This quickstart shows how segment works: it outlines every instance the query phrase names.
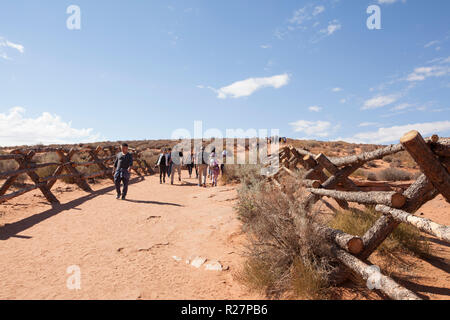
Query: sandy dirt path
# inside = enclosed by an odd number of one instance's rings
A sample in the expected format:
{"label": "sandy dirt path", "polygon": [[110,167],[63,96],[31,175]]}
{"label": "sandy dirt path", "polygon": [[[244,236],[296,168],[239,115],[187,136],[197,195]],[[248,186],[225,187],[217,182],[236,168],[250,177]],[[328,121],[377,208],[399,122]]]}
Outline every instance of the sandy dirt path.
{"label": "sandy dirt path", "polygon": [[[93,185],[94,193],[90,194],[62,184],[56,190],[61,203],[53,208],[45,202],[39,192],[33,192],[9,202],[2,210],[0,218],[0,299],[257,299],[261,297],[249,292],[233,278],[233,273],[240,267],[243,237],[240,233],[240,224],[233,210],[236,192],[232,187],[221,187],[204,189],[193,185],[196,179],[184,179],[183,185],[160,185],[158,177],[146,177],[144,181],[138,182],[136,177],[130,187],[128,201],[116,200],[114,188],[107,182]],[[198,269],[185,262],[197,256],[209,259],[206,263],[216,260],[229,270],[219,271],[205,270],[204,265]],[[79,266],[81,271],[81,290],[69,290],[66,285],[68,277],[67,268],[73,265]],[[70,192],[65,192],[67,188],[75,189]]]}

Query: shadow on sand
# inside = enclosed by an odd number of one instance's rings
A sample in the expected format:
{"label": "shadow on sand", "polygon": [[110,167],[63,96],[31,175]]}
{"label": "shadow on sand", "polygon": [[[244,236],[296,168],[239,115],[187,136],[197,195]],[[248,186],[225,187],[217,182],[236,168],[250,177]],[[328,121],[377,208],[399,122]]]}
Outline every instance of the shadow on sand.
{"label": "shadow on sand", "polygon": [[[26,218],[16,222],[10,224],[6,224],[0,228],[0,240],[6,240],[12,237],[16,237],[25,239],[29,239],[32,237],[24,236],[19,236],[18,234],[49,218],[50,218],[64,211],[74,209],[78,206],[84,203],[97,197],[113,191],[115,190],[115,186],[113,185],[96,191],[91,192],[84,196],[73,200],[67,203],[63,204],[52,204],[52,208],[48,210],[38,213]],[[142,177],[138,177],[130,180],[130,185],[143,181],[145,179]],[[158,203],[154,202],[157,204],[161,204],[163,203]]]}

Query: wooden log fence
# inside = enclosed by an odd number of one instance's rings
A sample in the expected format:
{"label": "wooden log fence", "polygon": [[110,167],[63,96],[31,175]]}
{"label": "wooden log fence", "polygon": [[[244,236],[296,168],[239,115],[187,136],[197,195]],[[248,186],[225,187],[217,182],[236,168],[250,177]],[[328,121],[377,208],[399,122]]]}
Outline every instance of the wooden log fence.
{"label": "wooden log fence", "polygon": [[[94,178],[105,177],[113,180],[111,165],[116,155],[119,151],[119,147],[115,146],[108,146],[104,147],[98,146],[99,147],[79,148],[65,148],[43,147],[13,150],[8,154],[4,154],[0,155],[0,161],[13,161],[17,163],[17,169],[0,172],[0,179],[6,179],[0,187],[0,204],[34,190],[39,188],[49,203],[60,203],[51,190],[57,180],[66,179],[73,179],[76,184],[82,189],[88,192],[92,191],[88,181]],[[134,164],[132,168],[138,175],[155,173],[152,169],[141,156],[141,150],[129,149],[133,156]],[[25,174],[32,180],[33,185],[27,185],[19,189],[9,193],[7,192],[17,180],[19,176]],[[52,152],[58,156],[59,162],[36,163],[33,159],[37,154],[47,154]],[[41,178],[37,173],[38,169],[56,167],[52,174]],[[95,172],[83,173],[78,170],[79,167],[90,167],[95,165],[100,169]],[[83,155],[87,161],[74,161],[73,159],[76,154]]]}
{"label": "wooden log fence", "polygon": [[[348,201],[372,207],[381,215],[371,228],[360,238],[345,233],[314,222],[310,222],[315,231],[331,243],[334,257],[343,265],[341,272],[350,270],[365,280],[370,278],[370,267],[367,263],[370,256],[401,223],[405,223],[450,244],[450,227],[437,223],[414,214],[422,205],[440,194],[450,203],[450,139],[433,136],[425,139],[415,130],[407,133],[400,139],[400,143],[360,154],[336,158],[328,158],[323,154],[315,155],[307,150],[286,146],[273,156],[278,156],[281,168],[269,177],[268,181],[284,191],[281,178],[285,175],[301,179],[301,185],[310,193],[305,198],[302,205],[308,214],[312,214],[312,206],[324,196],[334,198],[341,208],[348,209]],[[354,181],[348,176],[367,163],[405,150],[417,164],[422,173],[413,184],[393,184],[386,182]],[[392,299],[420,299],[416,294],[404,288],[388,277],[380,273],[377,288]],[[302,176],[295,172],[299,166],[307,170]],[[381,189],[380,191],[372,191],[371,187]]]}

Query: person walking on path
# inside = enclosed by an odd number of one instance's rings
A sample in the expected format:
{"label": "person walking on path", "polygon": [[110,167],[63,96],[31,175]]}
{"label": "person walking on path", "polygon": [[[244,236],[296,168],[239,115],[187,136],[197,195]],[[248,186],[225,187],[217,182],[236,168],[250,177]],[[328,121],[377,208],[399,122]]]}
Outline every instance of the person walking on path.
{"label": "person walking on path", "polygon": [[227,154],[227,151],[225,150],[223,150],[222,155],[222,164],[221,162],[220,167],[221,175],[223,176],[225,172],[225,166]]}
{"label": "person walking on path", "polygon": [[165,183],[165,179],[167,171],[168,165],[169,164],[168,161],[169,158],[167,153],[165,149],[162,149],[157,161],[156,166],[159,166],[160,174],[160,184]]}
{"label": "person walking on path", "polygon": [[195,149],[194,152],[192,154],[193,162],[196,175],[196,179],[198,179],[199,174],[198,169],[198,161],[197,152]]}
{"label": "person walking on path", "polygon": [[[131,168],[133,163],[132,155],[128,151],[128,145],[124,142],[121,147],[121,151],[117,155],[113,165],[113,174],[117,195],[116,199],[120,199],[125,200],[127,194]],[[123,189],[121,192],[121,181],[123,184]]]}
{"label": "person walking on path", "polygon": [[175,173],[178,172],[178,181],[181,182],[181,167],[183,163],[182,161],[183,157],[183,152],[181,151],[173,151],[171,155],[171,182],[172,186],[174,182]]}
{"label": "person walking on path", "polygon": [[194,154],[193,150],[191,150],[186,156],[184,160],[184,164],[185,163],[188,170],[189,175],[189,179],[190,177],[191,179],[194,166],[194,162],[193,162],[195,157]]}
{"label": "person walking on path", "polygon": [[172,150],[173,149],[169,148],[167,153],[168,155],[168,163],[167,172],[167,176],[170,178],[172,171],[172,161],[171,156]]}
{"label": "person walking on path", "polygon": [[213,178],[212,169],[210,163],[211,165],[211,160],[216,158],[215,148],[213,148],[209,156],[208,163],[208,178],[210,178],[211,182],[212,184],[213,182]]}
{"label": "person walking on path", "polygon": [[215,157],[211,157],[210,161],[210,165],[209,165],[211,173],[212,181],[212,187],[217,186],[217,182],[220,171],[219,163]]}
{"label": "person walking on path", "polygon": [[200,151],[197,155],[198,176],[198,186],[202,187],[200,186],[206,187],[207,172],[209,155],[204,151],[204,147],[201,147]]}

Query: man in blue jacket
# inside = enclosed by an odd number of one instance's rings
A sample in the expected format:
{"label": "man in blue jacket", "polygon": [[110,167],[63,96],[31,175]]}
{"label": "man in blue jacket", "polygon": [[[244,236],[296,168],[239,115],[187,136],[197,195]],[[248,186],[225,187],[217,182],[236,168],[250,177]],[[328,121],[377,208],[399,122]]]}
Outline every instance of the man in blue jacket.
{"label": "man in blue jacket", "polygon": [[[128,151],[128,146],[125,142],[121,147],[122,151],[118,153],[114,162],[113,169],[114,182],[116,187],[117,195],[116,199],[120,199],[125,200],[126,198],[130,176],[131,169],[133,162],[132,155]],[[123,182],[123,189],[121,193],[121,182]]]}

